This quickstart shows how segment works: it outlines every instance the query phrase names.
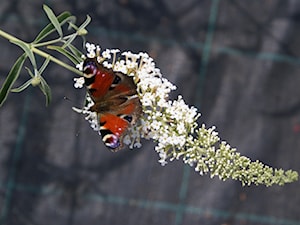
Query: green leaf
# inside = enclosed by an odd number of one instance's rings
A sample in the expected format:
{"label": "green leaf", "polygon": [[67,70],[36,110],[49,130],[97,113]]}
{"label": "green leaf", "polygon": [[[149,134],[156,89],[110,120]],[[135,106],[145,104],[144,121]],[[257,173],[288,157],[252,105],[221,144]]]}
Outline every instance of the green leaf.
{"label": "green leaf", "polygon": [[57,46],[47,46],[47,48],[53,50],[57,51],[66,57],[73,63],[76,65],[80,63],[81,61],[81,60],[79,61],[73,54],[69,52],[65,49],[63,47]]}
{"label": "green leaf", "polygon": [[87,30],[84,28],[91,22],[91,18],[88,14],[87,17],[85,21],[78,27],[73,23],[71,22],[69,22],[69,27],[72,27],[75,31],[76,29],[77,34],[81,36],[85,35],[87,34]]}
{"label": "green leaf", "polygon": [[34,75],[31,70],[27,67],[25,67],[25,68],[30,76],[31,76],[33,79]]}
{"label": "green leaf", "polygon": [[25,82],[25,83],[18,87],[10,90],[12,91],[10,92],[20,92],[24,90],[29,86],[31,85],[32,79],[29,80]]}
{"label": "green leaf", "polygon": [[43,5],[43,8],[48,17],[50,21],[53,25],[57,31],[60,37],[63,37],[63,34],[62,29],[60,23],[54,13],[47,5]]}
{"label": "green leaf", "polygon": [[39,87],[45,96],[46,98],[46,105],[47,107],[50,103],[52,98],[51,94],[51,90],[49,86],[43,77],[39,77],[41,78],[41,85],[40,83]]}
{"label": "green leaf", "polygon": [[15,44],[22,48],[27,56],[28,56],[30,60],[33,67],[36,68],[37,68],[36,61],[33,53],[31,49],[30,50],[30,45],[25,43],[21,41],[11,41],[11,43]]}
{"label": "green leaf", "polygon": [[[38,34],[33,43],[37,43],[39,42],[50,34],[56,30],[52,23],[50,23]],[[71,15],[71,13],[66,11],[66,12],[61,13],[57,18],[61,26],[67,22],[71,21],[75,21],[76,19],[75,17]]]}
{"label": "green leaf", "polygon": [[69,48],[73,55],[76,56],[77,60],[77,61],[81,62],[82,60],[82,58],[81,58],[83,54],[80,50],[77,49],[74,45],[70,44],[66,47]]}
{"label": "green leaf", "polygon": [[80,25],[78,29],[79,31],[83,29],[85,29],[85,27],[91,22],[91,18],[88,14],[87,17],[85,21]]}
{"label": "green leaf", "polygon": [[47,57],[43,64],[40,68],[38,72],[39,72],[40,76],[42,74],[48,65],[50,61],[50,57]]}
{"label": "green leaf", "polygon": [[75,34],[71,35],[67,40],[62,47],[63,48],[65,48],[74,41],[77,36],[76,32]]}
{"label": "green leaf", "polygon": [[[25,68],[28,72],[32,79],[31,79],[25,83],[20,87],[18,88],[22,90],[29,86],[30,84],[33,86],[38,86],[41,90],[44,95],[45,95],[46,99],[46,106],[48,106],[50,104],[51,100],[51,90],[49,86],[45,80],[41,75],[41,74],[45,69],[50,60],[48,57],[44,62],[42,66],[39,71],[35,71],[35,75],[29,68]],[[18,89],[16,90],[17,92],[18,90]]]}
{"label": "green leaf", "polygon": [[20,56],[11,69],[2,86],[0,90],[0,106],[2,106],[2,105],[6,99],[11,88],[14,83],[18,77],[20,73],[22,67],[26,58],[27,58],[27,55],[25,53]]}

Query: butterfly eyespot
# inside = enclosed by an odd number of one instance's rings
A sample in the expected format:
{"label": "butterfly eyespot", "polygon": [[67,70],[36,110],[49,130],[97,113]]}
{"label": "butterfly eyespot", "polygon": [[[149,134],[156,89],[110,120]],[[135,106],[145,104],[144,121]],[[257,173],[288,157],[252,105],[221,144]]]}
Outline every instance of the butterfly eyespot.
{"label": "butterfly eyespot", "polygon": [[84,74],[92,74],[93,72],[93,70],[89,67],[88,67],[84,70]]}
{"label": "butterfly eyespot", "polygon": [[131,115],[124,115],[122,118],[130,123],[132,122],[133,118]]}
{"label": "butterfly eyespot", "polygon": [[[84,66],[83,74],[84,76],[85,81],[85,85],[88,86],[94,83],[95,82],[95,78],[97,73],[97,67],[95,63],[96,62],[86,62]],[[93,91],[91,90],[90,90],[91,92]]]}
{"label": "butterfly eyespot", "polygon": [[114,79],[113,84],[116,84],[120,83],[121,79],[121,76],[120,78],[117,74]]}
{"label": "butterfly eyespot", "polygon": [[83,72],[86,77],[90,77],[96,75],[97,71],[97,64],[96,66],[95,62],[93,62],[89,61],[91,62],[86,62],[86,63],[83,68],[84,68]]}
{"label": "butterfly eyespot", "polygon": [[104,136],[103,139],[104,142],[106,146],[112,150],[114,150],[118,148],[119,146],[120,148],[120,143],[119,139],[116,135],[112,134],[108,134]]}
{"label": "butterfly eyespot", "polygon": [[87,66],[84,71],[84,74],[89,75],[95,75],[96,73],[96,71],[94,67],[92,66]]}

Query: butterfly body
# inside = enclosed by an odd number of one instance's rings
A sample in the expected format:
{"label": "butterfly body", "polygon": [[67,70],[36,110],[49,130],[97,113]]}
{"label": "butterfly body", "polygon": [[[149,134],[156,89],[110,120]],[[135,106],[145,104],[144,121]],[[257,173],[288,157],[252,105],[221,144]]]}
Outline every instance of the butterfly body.
{"label": "butterfly body", "polygon": [[103,141],[108,148],[113,151],[117,151],[123,148],[123,138],[129,127],[135,123],[139,117],[141,110],[141,105],[137,93],[135,84],[132,78],[120,72],[115,72],[111,69],[106,68],[94,58],[87,58],[84,62],[83,69],[85,84],[94,103],[94,104],[89,110],[97,113],[100,128],[100,132]]}

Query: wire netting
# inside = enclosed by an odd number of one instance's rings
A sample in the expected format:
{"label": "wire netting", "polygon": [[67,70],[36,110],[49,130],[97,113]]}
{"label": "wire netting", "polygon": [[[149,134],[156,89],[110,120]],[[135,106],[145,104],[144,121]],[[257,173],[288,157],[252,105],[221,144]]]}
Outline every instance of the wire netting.
{"label": "wire netting", "polygon": [[[299,181],[282,187],[277,186],[266,188],[261,186],[241,187],[240,183],[232,181],[221,182],[217,178],[211,179],[207,176],[201,176],[179,160],[162,167],[158,163],[158,157],[154,150],[154,143],[143,141],[143,148],[112,153],[107,150],[98,135],[92,131],[82,116],[72,111],[71,106],[82,106],[84,92],[73,89],[73,74],[55,65],[50,65],[45,77],[52,89],[53,101],[49,107],[44,107],[44,97],[38,89],[30,88],[20,94],[10,94],[7,101],[0,110],[0,225],[42,225],[123,224],[224,225],[253,224],[300,225],[300,202]],[[300,63],[299,52],[300,2],[292,0],[247,1],[229,0],[158,0],[68,1],[48,1],[44,2],[57,13],[68,10],[77,16],[79,22],[84,20],[87,14],[92,17],[87,40],[104,48],[148,52],[161,70],[163,75],[178,87],[173,96],[181,94],[188,104],[197,106],[202,115],[200,120],[209,126],[216,125],[221,137],[237,148],[239,152],[253,159],[258,159],[271,166],[299,171],[300,143]],[[48,21],[42,9],[42,2],[34,0],[13,0],[0,3],[0,28],[26,41],[31,41],[38,32]],[[17,47],[0,38],[0,85],[21,51]],[[27,79],[26,71],[22,71],[20,83]]]}

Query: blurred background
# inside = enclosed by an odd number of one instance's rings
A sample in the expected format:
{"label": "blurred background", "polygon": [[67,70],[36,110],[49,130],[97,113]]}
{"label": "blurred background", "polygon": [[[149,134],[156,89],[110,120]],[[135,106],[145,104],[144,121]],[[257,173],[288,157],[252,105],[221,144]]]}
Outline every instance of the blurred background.
{"label": "blurred background", "polygon": [[[122,51],[147,52],[152,56],[164,76],[179,87],[172,95],[182,94],[188,104],[196,106],[202,114],[199,121],[209,126],[216,125],[220,136],[244,155],[277,168],[300,170],[300,86],[300,0],[254,0],[250,1],[234,0],[109,0],[66,0],[58,1],[16,0],[2,1],[0,5],[0,28],[26,41],[32,41],[36,35],[48,22],[41,5],[46,4],[58,14],[67,10],[77,16],[79,24],[84,21],[87,14],[92,17],[87,40],[104,48],[118,48]],[[300,225],[300,182],[267,188],[263,186],[242,187],[239,182],[229,180],[224,183],[217,178],[210,179],[209,175],[201,176],[180,160],[168,164],[164,167],[160,166],[154,144],[144,140],[143,148],[113,153],[106,149],[100,137],[89,126],[82,116],[72,111],[71,106],[81,107],[85,90],[74,90],[73,85],[74,74],[58,66],[51,64],[44,75],[52,90],[53,101],[49,107],[45,107],[45,99],[39,89],[32,87],[20,94],[11,93],[0,111],[0,225],[57,225],[110,224],[134,225],[139,224],[200,225]],[[21,52],[19,48],[0,37],[0,85]],[[27,72],[23,69],[18,85],[28,79]]]}

